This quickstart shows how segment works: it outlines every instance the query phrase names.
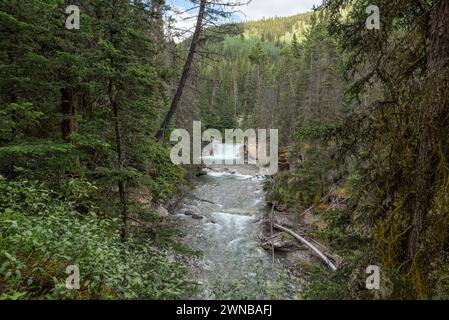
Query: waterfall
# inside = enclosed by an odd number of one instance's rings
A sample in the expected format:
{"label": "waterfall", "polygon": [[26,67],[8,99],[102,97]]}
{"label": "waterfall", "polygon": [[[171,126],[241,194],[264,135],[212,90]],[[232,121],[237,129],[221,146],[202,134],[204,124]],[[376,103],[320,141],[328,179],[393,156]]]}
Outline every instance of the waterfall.
{"label": "waterfall", "polygon": [[214,151],[209,150],[203,152],[203,160],[213,161],[217,163],[222,163],[226,161],[235,161],[242,160],[244,156],[243,148],[244,148],[243,144],[233,144],[213,143],[213,148],[210,148]]}

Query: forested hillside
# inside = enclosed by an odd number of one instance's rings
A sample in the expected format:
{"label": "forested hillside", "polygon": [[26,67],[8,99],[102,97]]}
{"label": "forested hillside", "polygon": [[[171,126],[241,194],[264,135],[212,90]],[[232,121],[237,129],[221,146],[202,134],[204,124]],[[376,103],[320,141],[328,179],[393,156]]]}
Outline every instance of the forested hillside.
{"label": "forested hillside", "polygon": [[[148,203],[171,198],[184,177],[183,169],[171,164],[168,150],[153,140],[154,133],[167,109],[168,96],[164,84],[171,81],[172,72],[163,55],[165,45],[162,17],[163,1],[152,1],[148,6],[136,1],[83,1],[82,28],[76,32],[64,28],[66,6],[60,1],[0,1],[1,46],[0,61],[0,116],[0,190],[0,219],[1,239],[0,288],[2,298],[177,298],[188,288],[183,280],[183,267],[172,263],[152,248],[159,218],[138,201],[145,196]],[[78,265],[84,275],[82,291],[70,291],[65,288],[66,270],[67,265]],[[152,222],[149,228],[136,227],[133,218]],[[140,233],[151,235],[140,240]]]}
{"label": "forested hillside", "polygon": [[[221,222],[207,218],[192,205],[181,213],[176,206],[191,190],[207,183],[196,175],[218,174],[206,166],[174,165],[170,158],[170,129],[177,127],[192,132],[192,121],[202,121],[203,129],[279,129],[280,169],[277,175],[264,177],[263,183],[268,212],[289,222],[284,224],[319,244],[338,267],[335,273],[316,261],[296,261],[278,287],[295,288],[298,273],[304,279],[305,289],[289,298],[328,299],[449,299],[449,4],[446,0],[411,1],[401,0],[378,0],[376,5],[381,8],[381,29],[369,30],[366,26],[368,0],[326,0],[315,12],[234,24],[221,22],[234,12],[207,0],[191,1],[197,24],[193,33],[177,44],[166,21],[171,11],[164,1],[81,0],[81,29],[69,30],[65,26],[67,4],[59,0],[0,0],[0,299],[188,299],[205,284],[194,280],[192,275],[208,263],[192,266],[189,259],[201,259],[202,253],[186,245],[187,237],[203,238],[178,216],[188,216],[213,226]],[[382,275],[380,290],[366,290],[366,267],[379,266]],[[66,267],[75,265],[82,271],[81,286],[76,291],[66,288]],[[230,283],[215,289],[226,298],[248,299],[248,295],[236,295],[244,284]],[[201,199],[194,195],[196,206],[221,204],[208,198],[207,188]],[[248,191],[220,193],[224,204],[243,193],[256,197]],[[271,280],[262,284],[269,298],[286,297],[273,292]],[[238,175],[245,182],[253,178],[225,168],[227,178]],[[267,250],[275,261],[274,244],[270,242]],[[181,224],[187,236],[178,231]]]}

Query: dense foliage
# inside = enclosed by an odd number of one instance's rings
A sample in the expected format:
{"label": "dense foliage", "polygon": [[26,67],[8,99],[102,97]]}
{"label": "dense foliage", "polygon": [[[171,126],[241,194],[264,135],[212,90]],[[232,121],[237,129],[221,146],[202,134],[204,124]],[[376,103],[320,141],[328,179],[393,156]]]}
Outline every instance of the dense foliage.
{"label": "dense foliage", "polygon": [[[3,196],[0,201],[0,209],[2,213],[0,221],[1,245],[0,286],[2,293],[0,299],[129,299],[168,299],[179,298],[188,290],[189,284],[184,280],[185,269],[180,265],[170,262],[152,249],[150,241],[134,241],[122,242],[117,231],[117,219],[109,219],[89,201],[99,189],[85,180],[69,180],[65,197],[49,189],[45,185],[27,182],[9,182],[0,176],[0,190]],[[66,266],[76,265],[79,269],[81,276],[80,290],[67,290],[66,285]],[[89,211],[81,213],[77,208],[82,202]]]}
{"label": "dense foliage", "polygon": [[[292,215],[300,216],[309,207],[321,222],[314,235],[327,243],[344,258],[339,273],[331,275],[313,269],[309,297],[321,298],[448,298],[447,273],[449,233],[448,228],[448,121],[448,25],[449,7],[447,1],[377,1],[381,10],[381,30],[369,30],[366,26],[368,1],[329,0],[313,14],[249,23],[238,36],[228,36],[223,41],[208,43],[206,47],[222,54],[203,67],[198,86],[202,88],[197,104],[208,126],[224,128],[237,124],[245,128],[276,128],[280,130],[281,143],[289,158],[289,168],[279,173],[267,186],[269,200],[287,205]],[[382,271],[382,291],[365,290],[365,268],[370,265],[379,265]]]}
{"label": "dense foliage", "polygon": [[[313,234],[343,258],[338,272],[331,274],[317,266],[297,266],[310,276],[306,297],[323,299],[354,298],[449,298],[449,223],[449,101],[449,2],[444,0],[380,0],[381,30],[366,29],[368,0],[325,0],[322,7],[313,13],[207,28],[198,35],[188,78],[175,114],[176,123],[189,130],[192,120],[201,120],[204,127],[222,130],[235,127],[279,129],[282,156],[287,164],[276,177],[266,182],[268,201],[285,206],[294,219],[310,213],[318,223],[310,228]],[[81,30],[67,30],[64,25],[66,4],[63,0],[0,1],[0,299],[88,298],[181,298],[190,290],[183,267],[167,259],[155,243],[167,247],[163,234],[173,234],[157,225],[159,220],[147,205],[172,199],[185,179],[185,169],[171,164],[167,144],[156,142],[153,138],[167,112],[177,74],[182,72],[178,60],[186,58],[191,38],[175,45],[164,31],[163,16],[167,9],[164,1],[81,0]],[[82,271],[82,289],[70,292],[64,286],[66,266],[76,264]],[[365,290],[366,266],[381,266],[382,282],[380,291]],[[227,17],[223,12],[208,9],[205,14],[210,24],[210,16]]]}
{"label": "dense foliage", "polygon": [[[140,232],[129,220],[136,219],[151,223],[153,213],[142,204],[167,200],[174,196],[184,177],[183,169],[171,164],[168,150],[153,140],[154,133],[166,111],[168,93],[164,86],[171,81],[172,66],[163,60],[170,42],[164,39],[162,16],[166,8],[162,1],[80,1],[81,25],[79,30],[65,29],[67,3],[59,0],[34,1],[0,1],[0,8],[0,171],[0,284],[1,298],[80,298],[178,298],[190,287],[184,282],[185,270],[163,257],[154,247],[151,238],[138,236]],[[70,291],[65,288],[66,269],[67,265],[77,265],[81,271],[81,291]]]}

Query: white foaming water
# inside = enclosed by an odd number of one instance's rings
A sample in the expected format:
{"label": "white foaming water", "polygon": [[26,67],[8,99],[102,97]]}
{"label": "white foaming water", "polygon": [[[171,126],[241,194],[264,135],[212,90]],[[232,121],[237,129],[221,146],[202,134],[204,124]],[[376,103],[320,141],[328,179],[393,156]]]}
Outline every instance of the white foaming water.
{"label": "white foaming water", "polygon": [[[209,164],[213,165],[228,165],[232,168],[236,168],[242,166],[248,168],[248,164],[243,164],[240,162],[245,162],[244,149],[244,144],[230,144],[214,143],[213,150],[210,155],[207,154],[203,154],[202,159]],[[260,175],[255,175],[243,174],[232,169],[223,169],[217,168],[217,170],[208,170],[208,176],[219,178],[231,178],[239,180],[250,180],[259,181],[264,179],[264,177]]]}
{"label": "white foaming water", "polygon": [[251,179],[255,177],[251,175],[246,175],[235,172],[223,171],[209,171],[208,173],[208,177],[209,176],[220,178],[222,177],[227,178],[235,178],[244,180],[247,179]]}
{"label": "white foaming water", "polygon": [[244,155],[243,150],[244,145],[240,144],[231,144],[213,143],[213,152],[210,154],[203,154],[202,159],[210,162],[214,161],[217,164],[224,164],[224,162],[237,161],[242,160]]}
{"label": "white foaming water", "polygon": [[229,228],[234,229],[234,231],[239,231],[245,228],[253,219],[253,217],[249,216],[232,214],[228,213],[220,212],[214,212],[213,214],[212,212],[212,217],[216,220],[219,225],[225,226]]}

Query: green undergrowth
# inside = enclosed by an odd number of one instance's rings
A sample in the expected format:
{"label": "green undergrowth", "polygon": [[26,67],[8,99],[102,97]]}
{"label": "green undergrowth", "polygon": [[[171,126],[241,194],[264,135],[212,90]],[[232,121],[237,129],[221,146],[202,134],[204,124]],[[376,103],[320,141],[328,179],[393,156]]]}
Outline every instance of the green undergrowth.
{"label": "green undergrowth", "polygon": [[[171,262],[158,251],[150,239],[131,237],[123,243],[119,236],[119,221],[114,218],[105,218],[106,214],[87,203],[87,192],[79,194],[73,193],[69,196],[62,196],[52,191],[43,184],[25,181],[17,182],[0,177],[0,299],[175,299],[185,297],[192,286],[186,281],[186,269],[177,263]],[[70,290],[66,288],[66,267],[76,265],[80,271],[80,290]],[[85,212],[79,212],[76,202],[84,197],[84,208],[90,208]]]}

